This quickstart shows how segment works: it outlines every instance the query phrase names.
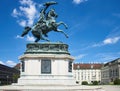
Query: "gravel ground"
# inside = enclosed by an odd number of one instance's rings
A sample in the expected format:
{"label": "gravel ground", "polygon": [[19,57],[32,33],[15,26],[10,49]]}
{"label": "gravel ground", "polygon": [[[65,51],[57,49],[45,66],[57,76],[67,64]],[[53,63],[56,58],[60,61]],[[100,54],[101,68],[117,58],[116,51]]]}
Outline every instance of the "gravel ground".
{"label": "gravel ground", "polygon": [[[69,86],[71,87],[63,86],[39,86],[41,87],[37,86],[0,86],[0,91],[120,91],[120,85],[114,86],[116,85],[106,85],[92,86],[86,86],[82,85],[78,86],[79,85],[75,86]],[[97,88],[99,89],[94,89]],[[40,89],[42,90],[39,90]]]}
{"label": "gravel ground", "polygon": [[113,85],[102,85],[104,86],[100,86],[106,91],[120,91],[120,85],[115,85],[117,86]]}
{"label": "gravel ground", "polygon": [[65,85],[66,86],[62,85],[57,86],[53,85],[47,85],[49,86],[45,85],[39,85],[41,86],[35,85],[36,86],[30,85],[18,85],[20,86],[16,85],[10,85],[6,86],[2,86],[0,87],[0,91],[106,91],[104,90],[103,90],[101,86],[93,86],[79,85],[73,85],[69,86]]}

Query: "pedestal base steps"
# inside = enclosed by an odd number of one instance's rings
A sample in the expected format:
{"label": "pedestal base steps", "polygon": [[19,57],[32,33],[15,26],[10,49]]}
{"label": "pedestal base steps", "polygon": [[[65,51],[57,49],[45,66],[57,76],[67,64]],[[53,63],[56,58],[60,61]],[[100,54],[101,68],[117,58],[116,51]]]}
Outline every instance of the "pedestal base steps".
{"label": "pedestal base steps", "polygon": [[58,85],[60,86],[56,85],[12,85],[10,86],[2,86],[0,87],[0,91],[106,91],[100,86],[88,86],[80,85],[82,86],[78,85]]}

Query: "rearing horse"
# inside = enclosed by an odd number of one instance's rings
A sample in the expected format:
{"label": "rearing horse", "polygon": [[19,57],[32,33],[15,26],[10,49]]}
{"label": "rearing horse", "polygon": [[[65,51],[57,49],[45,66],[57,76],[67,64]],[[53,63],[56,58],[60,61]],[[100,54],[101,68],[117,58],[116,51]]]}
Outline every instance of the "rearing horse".
{"label": "rearing horse", "polygon": [[32,33],[35,38],[36,38],[35,42],[38,42],[40,40],[44,40],[48,41],[50,40],[44,37],[48,37],[47,33],[51,31],[59,32],[63,33],[68,39],[68,35],[62,30],[58,29],[58,26],[62,25],[61,24],[65,26],[66,30],[67,29],[67,25],[63,22],[60,22],[56,23],[56,20],[55,20],[57,16],[57,15],[53,9],[51,9],[48,13],[46,17],[46,18],[45,22],[39,23],[38,21],[32,28],[27,26],[26,28],[25,26],[25,29],[22,34],[21,36],[23,37],[24,35],[28,34],[29,31],[32,30]]}

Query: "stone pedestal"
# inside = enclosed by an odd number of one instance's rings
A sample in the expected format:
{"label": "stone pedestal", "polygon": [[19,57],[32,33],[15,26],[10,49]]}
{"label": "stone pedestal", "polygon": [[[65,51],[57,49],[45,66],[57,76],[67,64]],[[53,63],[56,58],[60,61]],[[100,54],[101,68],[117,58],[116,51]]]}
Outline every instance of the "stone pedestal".
{"label": "stone pedestal", "polygon": [[19,79],[18,80],[18,84],[23,85],[71,85],[75,84],[75,80],[74,80],[72,72],[73,68],[73,58],[68,51],[68,46],[67,44],[59,43],[29,43],[31,44],[27,44],[27,48],[24,54],[19,58],[21,61],[21,75]]}

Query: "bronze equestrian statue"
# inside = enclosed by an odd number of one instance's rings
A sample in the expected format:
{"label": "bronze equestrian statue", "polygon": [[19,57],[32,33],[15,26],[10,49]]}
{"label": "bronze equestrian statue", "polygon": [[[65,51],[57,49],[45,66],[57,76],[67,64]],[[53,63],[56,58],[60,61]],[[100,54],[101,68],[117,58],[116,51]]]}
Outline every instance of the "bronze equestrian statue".
{"label": "bronze equestrian statue", "polygon": [[31,29],[33,35],[36,39],[35,42],[39,42],[37,41],[42,40],[51,41],[47,38],[45,38],[49,36],[47,35],[48,33],[48,32],[52,31],[59,32],[63,33],[68,39],[68,35],[62,30],[58,29],[58,26],[62,25],[61,24],[65,26],[66,30],[67,29],[67,25],[63,22],[62,21],[60,22],[56,22],[56,19],[58,16],[55,11],[54,9],[50,9],[46,14],[46,11],[50,5],[58,4],[56,3],[58,2],[51,1],[50,2],[46,2],[44,5],[45,7],[41,10],[40,15],[40,17],[35,25],[31,26],[33,27],[26,26],[21,36],[23,37],[28,34],[28,33]]}

